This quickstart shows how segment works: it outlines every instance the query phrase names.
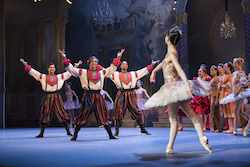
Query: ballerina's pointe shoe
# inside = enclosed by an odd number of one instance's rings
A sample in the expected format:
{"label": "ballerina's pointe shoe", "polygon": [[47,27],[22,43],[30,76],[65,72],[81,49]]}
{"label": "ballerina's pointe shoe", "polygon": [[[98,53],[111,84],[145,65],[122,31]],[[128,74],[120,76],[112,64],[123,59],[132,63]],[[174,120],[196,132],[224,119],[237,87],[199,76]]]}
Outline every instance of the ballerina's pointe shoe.
{"label": "ballerina's pointe shoe", "polygon": [[246,127],[243,132],[243,136],[246,137],[248,134],[248,128]]}
{"label": "ballerina's pointe shoe", "polygon": [[237,135],[237,130],[234,129],[233,132],[234,135]]}
{"label": "ballerina's pointe shoe", "polygon": [[166,153],[169,154],[173,154],[173,152],[172,147],[168,146],[167,145]]}
{"label": "ballerina's pointe shoe", "polygon": [[228,129],[230,130],[223,131],[223,133],[233,133],[233,130],[232,130]]}
{"label": "ballerina's pointe shoe", "polygon": [[183,129],[183,127],[178,127],[178,131],[182,131]]}
{"label": "ballerina's pointe shoe", "polygon": [[210,153],[212,153],[212,150],[208,143],[208,140],[206,136],[204,136],[200,138],[200,142],[205,149],[206,150]]}

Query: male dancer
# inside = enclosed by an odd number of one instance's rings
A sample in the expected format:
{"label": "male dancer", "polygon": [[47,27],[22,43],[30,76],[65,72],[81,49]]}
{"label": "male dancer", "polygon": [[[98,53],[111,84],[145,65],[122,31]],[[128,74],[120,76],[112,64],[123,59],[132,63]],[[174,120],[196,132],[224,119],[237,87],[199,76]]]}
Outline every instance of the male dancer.
{"label": "male dancer", "polygon": [[109,77],[114,83],[119,90],[117,93],[114,104],[114,113],[115,127],[116,131],[114,135],[118,137],[119,131],[119,124],[121,123],[118,121],[123,119],[126,111],[126,109],[128,109],[132,119],[137,121],[141,129],[141,133],[145,133],[148,135],[150,135],[145,129],[140,116],[137,105],[135,93],[134,92],[136,85],[137,80],[143,77],[148,74],[152,71],[153,67],[158,61],[152,61],[151,65],[146,66],[148,67],[143,68],[140,70],[128,72],[127,70],[128,68],[128,63],[125,61],[123,61],[120,66],[121,70],[121,72],[115,72],[110,76]]}
{"label": "male dancer", "polygon": [[43,74],[37,71],[25,62],[23,58],[21,58],[20,61],[25,67],[25,71],[29,73],[29,75],[33,76],[35,79],[41,83],[42,89],[46,94],[46,99],[42,107],[40,112],[39,123],[41,128],[41,132],[40,133],[36,138],[44,137],[43,136],[44,130],[46,126],[50,123],[53,111],[55,111],[56,115],[58,119],[63,125],[67,131],[67,135],[72,135],[69,130],[68,125],[66,122],[69,118],[68,113],[64,110],[63,105],[63,101],[61,96],[60,91],[65,81],[71,77],[71,74],[68,72],[63,72],[65,73],[55,75],[56,68],[54,64],[52,63],[49,64],[47,70],[48,70],[48,74]]}
{"label": "male dancer", "polygon": [[110,124],[108,118],[108,109],[106,104],[100,92],[103,87],[105,77],[110,75],[115,72],[117,68],[120,64],[120,59],[125,49],[121,49],[121,51],[117,53],[117,58],[113,59],[113,63],[107,68],[98,69],[98,64],[99,60],[94,56],[90,57],[87,62],[89,69],[85,69],[75,68],[71,64],[69,59],[66,59],[66,57],[64,50],[61,51],[61,54],[65,59],[62,64],[66,67],[66,70],[70,72],[74,77],[79,77],[81,85],[84,90],[82,101],[82,105],[80,110],[73,122],[74,126],[74,137],[70,140],[76,140],[78,132],[81,128],[81,125],[85,126],[90,117],[92,112],[94,112],[96,117],[97,122],[99,125],[103,124],[109,135],[109,139],[117,139],[112,135]]}

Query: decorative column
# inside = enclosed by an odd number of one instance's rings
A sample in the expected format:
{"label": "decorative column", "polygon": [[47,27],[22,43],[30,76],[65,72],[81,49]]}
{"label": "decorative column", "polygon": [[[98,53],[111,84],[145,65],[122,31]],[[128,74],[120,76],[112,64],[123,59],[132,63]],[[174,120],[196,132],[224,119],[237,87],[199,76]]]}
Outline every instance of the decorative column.
{"label": "decorative column", "polygon": [[245,56],[246,72],[247,73],[249,73],[250,71],[250,0],[243,0],[242,5],[243,9],[243,13],[245,16],[245,44],[246,42],[245,47],[246,51],[245,52],[246,55]]}
{"label": "decorative column", "polygon": [[182,30],[182,34],[180,40],[177,45],[177,48],[179,56],[179,60],[180,64],[182,67],[188,78],[189,76],[189,64],[188,47],[188,27],[187,22],[188,14],[184,12],[184,13],[175,13],[176,23],[181,30]]}
{"label": "decorative column", "polygon": [[5,129],[5,99],[6,91],[5,82],[6,64],[5,47],[5,23],[4,6],[4,1],[6,0],[0,0],[0,128],[1,128]]}
{"label": "decorative column", "polygon": [[215,37],[211,36],[208,38],[208,42],[209,54],[209,62],[208,66],[210,67],[211,65],[215,64],[215,60],[214,47],[214,38]]}
{"label": "decorative column", "polygon": [[68,21],[68,20],[67,16],[65,16],[59,13],[55,13],[51,15],[52,22],[53,26],[53,30],[54,36],[53,35],[54,41],[54,62],[57,66],[57,72],[62,72],[66,70],[60,65],[63,59],[61,55],[59,54],[58,50],[61,49],[65,49],[65,32],[66,24]]}
{"label": "decorative column", "polygon": [[36,55],[37,69],[42,70],[46,67],[46,51],[45,36],[46,30],[48,26],[48,25],[41,20],[35,20],[33,23],[35,29],[36,39]]}

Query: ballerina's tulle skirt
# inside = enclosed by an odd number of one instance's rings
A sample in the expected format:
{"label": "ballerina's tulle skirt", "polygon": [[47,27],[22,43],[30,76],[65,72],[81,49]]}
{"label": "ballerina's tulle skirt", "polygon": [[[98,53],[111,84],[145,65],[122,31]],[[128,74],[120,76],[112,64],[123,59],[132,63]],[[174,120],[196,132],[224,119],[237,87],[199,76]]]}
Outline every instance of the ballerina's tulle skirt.
{"label": "ballerina's tulle skirt", "polygon": [[[175,103],[181,101],[187,100],[192,98],[192,96],[186,92],[186,87],[183,81],[174,81],[176,82],[172,82],[166,83],[163,85],[161,87],[157,92],[152,95],[150,99],[144,104],[145,108],[151,108],[156,107],[167,106],[168,104]],[[210,94],[210,82],[206,81],[198,80],[188,80],[189,83],[191,87],[194,91],[196,95],[204,97]]]}
{"label": "ballerina's tulle skirt", "polygon": [[109,111],[113,109],[114,107],[114,105],[109,101],[107,101],[105,100],[107,106]]}
{"label": "ballerina's tulle skirt", "polygon": [[224,98],[219,101],[219,104],[226,104],[234,102],[240,99],[243,99],[247,97],[250,97],[250,88],[247,88],[247,89],[236,96],[234,95],[236,94],[232,93],[228,95]]}
{"label": "ballerina's tulle skirt", "polygon": [[65,110],[69,110],[76,109],[79,107],[75,105],[78,103],[75,101],[65,101],[64,103],[63,101],[63,106]]}
{"label": "ballerina's tulle skirt", "polygon": [[144,105],[147,101],[147,99],[143,99],[143,98],[139,100],[137,100],[137,105],[140,110],[146,110],[146,107],[145,109]]}

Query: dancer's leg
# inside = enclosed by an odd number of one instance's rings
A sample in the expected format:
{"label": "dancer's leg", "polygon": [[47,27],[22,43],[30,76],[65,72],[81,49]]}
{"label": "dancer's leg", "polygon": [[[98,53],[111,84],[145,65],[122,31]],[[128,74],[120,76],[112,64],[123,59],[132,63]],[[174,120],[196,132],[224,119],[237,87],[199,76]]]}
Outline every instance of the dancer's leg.
{"label": "dancer's leg", "polygon": [[[233,124],[234,122],[233,127],[233,132],[236,136],[237,132],[237,130],[239,123],[240,116],[240,112],[242,108],[242,105],[244,105],[244,99],[240,99],[236,101],[235,102],[235,108],[234,112],[235,116],[234,120]],[[228,128],[231,129],[231,127]]]}
{"label": "dancer's leg", "polygon": [[174,141],[176,137],[177,131],[177,115],[179,108],[179,103],[173,103],[168,105],[169,110],[169,114],[170,130],[170,136],[168,145],[166,151],[168,154],[172,154],[173,152],[173,147]]}
{"label": "dancer's leg", "polygon": [[212,152],[212,150],[209,145],[208,143],[208,139],[204,136],[202,129],[202,127],[197,116],[191,108],[188,101],[187,100],[185,101],[180,102],[180,105],[182,109],[191,120],[192,121],[195,128],[199,136],[199,138],[200,142],[205,149],[210,153]]}
{"label": "dancer's leg", "polygon": [[182,131],[183,129],[182,119],[182,115],[177,115],[177,121],[178,127],[178,131]]}
{"label": "dancer's leg", "polygon": [[205,128],[203,120],[203,115],[201,114],[197,114],[199,120],[202,127],[203,131],[205,131]]}

